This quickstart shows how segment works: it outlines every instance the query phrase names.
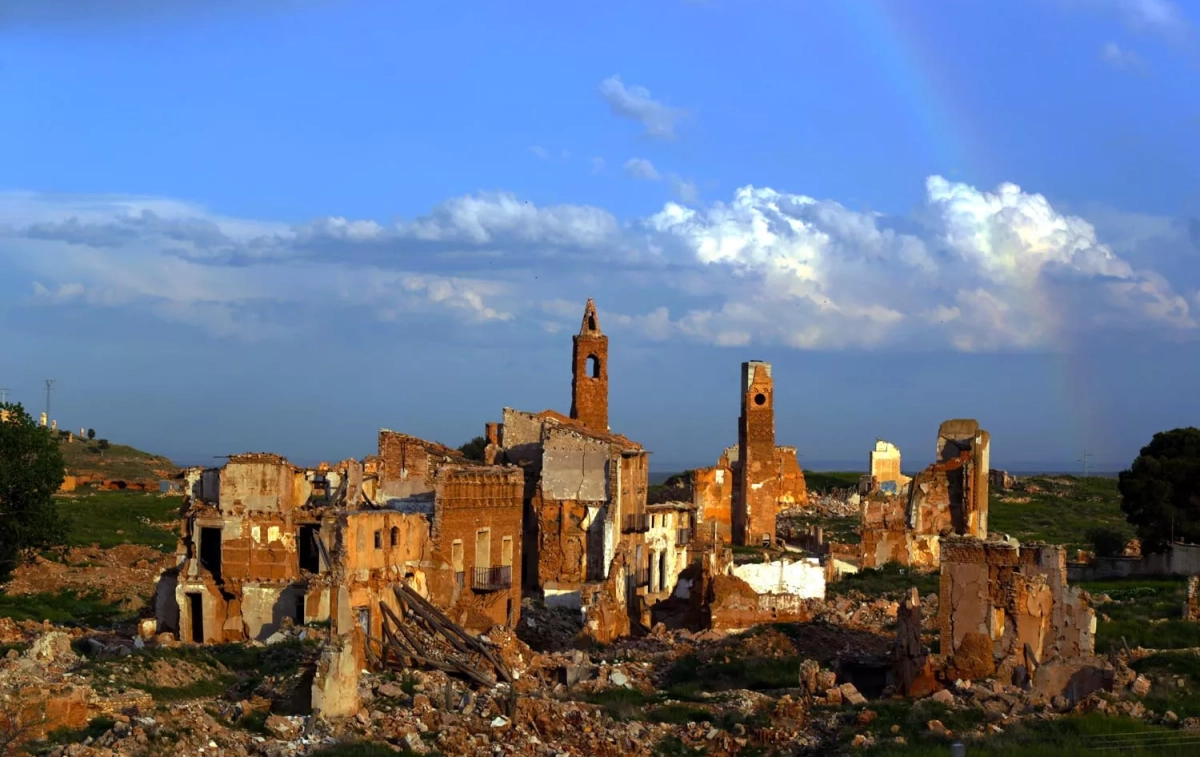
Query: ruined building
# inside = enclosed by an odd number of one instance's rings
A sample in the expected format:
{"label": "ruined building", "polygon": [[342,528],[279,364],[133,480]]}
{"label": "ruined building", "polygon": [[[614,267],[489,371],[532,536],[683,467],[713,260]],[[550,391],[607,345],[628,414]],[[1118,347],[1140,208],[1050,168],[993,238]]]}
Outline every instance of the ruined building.
{"label": "ruined building", "polygon": [[598,634],[608,638],[633,618],[641,617],[646,604],[669,594],[687,561],[687,545],[693,525],[689,510],[669,507],[650,510],[647,506],[649,452],[632,440],[610,431],[608,421],[608,337],[602,333],[594,303],[588,300],[579,333],[573,337],[571,414],[567,417],[550,409],[536,414],[505,407],[502,424],[487,424],[487,461],[518,466],[524,472],[524,588],[542,595],[547,603],[581,608],[590,619],[603,614],[605,629]]}
{"label": "ruined building", "polygon": [[901,453],[897,446],[883,440],[877,440],[875,446],[870,453],[869,460],[869,474],[872,480],[871,488],[887,494],[898,494],[907,487],[911,479],[903,474],[901,470]]}
{"label": "ruined building", "polygon": [[962,535],[985,539],[987,531],[990,437],[975,420],[948,420],[939,427],[936,462],[916,475],[909,484],[907,498],[871,497],[864,502],[863,514],[861,566],[866,568],[877,567],[889,562],[921,568],[936,568],[939,564],[939,538],[948,535]]}
{"label": "ruined building", "polygon": [[1056,694],[1066,687],[1075,672],[1062,662],[1085,660],[1094,654],[1095,615],[1084,592],[1067,586],[1064,548],[1044,545],[1019,545],[1010,541],[989,541],[967,537],[946,537],[941,544],[941,571],[939,618],[941,652],[958,678],[978,679],[997,673],[1003,678],[1029,676],[1037,688]]}
{"label": "ruined building", "polygon": [[203,643],[267,638],[284,624],[352,620],[367,638],[380,638],[380,603],[395,607],[392,585],[403,581],[467,629],[481,632],[495,625],[515,626],[519,616],[523,476],[517,468],[469,464],[458,452],[386,429],[379,434],[379,454],[360,464],[352,460],[311,470],[299,468],[276,454],[234,454],[223,467],[187,470],[178,567],[163,574],[155,604],[159,630],[174,631],[184,641]]}
{"label": "ruined building", "polygon": [[[751,361],[741,366],[741,414],[739,418],[738,445],[726,448],[716,466],[694,470],[691,477],[692,496],[699,522],[699,534],[709,541],[717,540],[739,544],[760,544],[765,536],[772,545],[775,537],[774,520],[779,511],[808,503],[804,474],[799,465],[795,447],[775,446],[773,382],[770,363]],[[748,468],[741,463],[748,458],[752,461]]]}

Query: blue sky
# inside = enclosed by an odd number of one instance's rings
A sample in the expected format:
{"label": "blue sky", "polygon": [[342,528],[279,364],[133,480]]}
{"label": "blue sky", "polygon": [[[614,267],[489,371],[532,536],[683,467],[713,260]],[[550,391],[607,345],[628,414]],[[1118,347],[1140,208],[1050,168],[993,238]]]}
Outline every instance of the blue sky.
{"label": "blue sky", "polygon": [[35,411],[43,406],[42,378],[55,378],[54,417],[189,462],[242,450],[275,450],[302,462],[368,454],[381,425],[458,445],[507,407],[568,409],[570,340],[589,295],[611,340],[612,426],[652,448],[659,467],[708,463],[736,438],[739,362],[764,358],[776,364],[778,442],[798,446],[804,463],[864,461],[876,436],[899,444],[909,469],[929,463],[939,421],[974,416],[991,431],[996,465],[1072,465],[1086,446],[1100,464],[1124,465],[1156,430],[1200,423],[1200,45],[1197,6],[1165,0],[927,0],[645,0],[594,5],[539,2],[416,4],[373,1],[9,0],[0,13],[0,387]]}

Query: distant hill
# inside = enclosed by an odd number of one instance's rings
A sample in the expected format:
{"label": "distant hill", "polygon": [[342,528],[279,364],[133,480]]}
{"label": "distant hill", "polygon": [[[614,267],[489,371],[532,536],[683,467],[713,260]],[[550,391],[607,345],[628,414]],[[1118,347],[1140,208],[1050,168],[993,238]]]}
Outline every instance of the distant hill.
{"label": "distant hill", "polygon": [[73,442],[60,442],[68,475],[75,476],[80,484],[90,481],[119,480],[157,485],[157,482],[174,474],[179,469],[170,459],[142,451],[130,446],[110,443],[107,448],[102,450],[98,440],[90,441],[76,437]]}

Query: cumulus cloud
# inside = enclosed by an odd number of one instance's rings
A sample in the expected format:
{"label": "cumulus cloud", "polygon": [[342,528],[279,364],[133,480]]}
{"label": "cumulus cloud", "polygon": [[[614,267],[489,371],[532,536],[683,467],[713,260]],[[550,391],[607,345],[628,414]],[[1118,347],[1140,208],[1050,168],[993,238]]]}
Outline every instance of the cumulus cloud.
{"label": "cumulus cloud", "polygon": [[627,86],[617,74],[602,81],[598,90],[614,115],[642,123],[647,136],[660,139],[673,140],[676,136],[675,131],[676,123],[686,115],[686,110],[669,106],[653,98],[649,90],[640,86]]}
{"label": "cumulus cloud", "polygon": [[388,222],[327,216],[297,226],[221,217],[195,205],[162,199],[0,194],[0,257],[11,293],[32,307],[123,308],[229,336],[268,338],[287,332],[300,313],[318,321],[339,312],[359,313],[378,322],[400,322],[415,317],[554,333],[576,328],[584,298],[597,297],[609,330],[648,341],[687,340],[723,346],[774,344],[800,349],[942,348],[973,351],[1061,349],[1089,338],[1127,332],[1146,338],[1189,339],[1199,335],[1200,277],[1188,223],[1138,220],[1125,235],[1056,209],[1047,198],[1007,182],[989,191],[934,175],[925,182],[925,210],[912,220],[852,210],[835,201],[764,187],[744,186],[725,202],[669,202],[650,216],[622,222],[601,207],[564,204],[539,206],[508,193],[482,193],[447,199],[425,215]]}
{"label": "cumulus cloud", "polygon": [[1141,58],[1133,51],[1123,49],[1115,43],[1109,42],[1102,48],[1101,57],[1104,62],[1119,70],[1129,70],[1141,73],[1145,71],[1145,65]]}
{"label": "cumulus cloud", "polygon": [[649,160],[642,158],[631,158],[625,162],[623,169],[626,176],[630,178],[653,181],[657,181],[662,178],[655,167]]}

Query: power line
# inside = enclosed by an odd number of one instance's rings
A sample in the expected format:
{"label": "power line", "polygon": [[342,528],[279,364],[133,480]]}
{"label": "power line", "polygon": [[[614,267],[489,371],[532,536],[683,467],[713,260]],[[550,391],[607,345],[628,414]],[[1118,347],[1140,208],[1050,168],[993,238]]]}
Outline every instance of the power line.
{"label": "power line", "polygon": [[47,418],[47,423],[49,422],[51,403],[51,395],[52,387],[55,382],[53,379],[45,379],[46,393],[46,401],[45,410]]}
{"label": "power line", "polygon": [[1077,462],[1080,462],[1082,466],[1082,473],[1083,477],[1087,477],[1090,470],[1090,461],[1093,455],[1084,448],[1081,458],[1077,459]]}

